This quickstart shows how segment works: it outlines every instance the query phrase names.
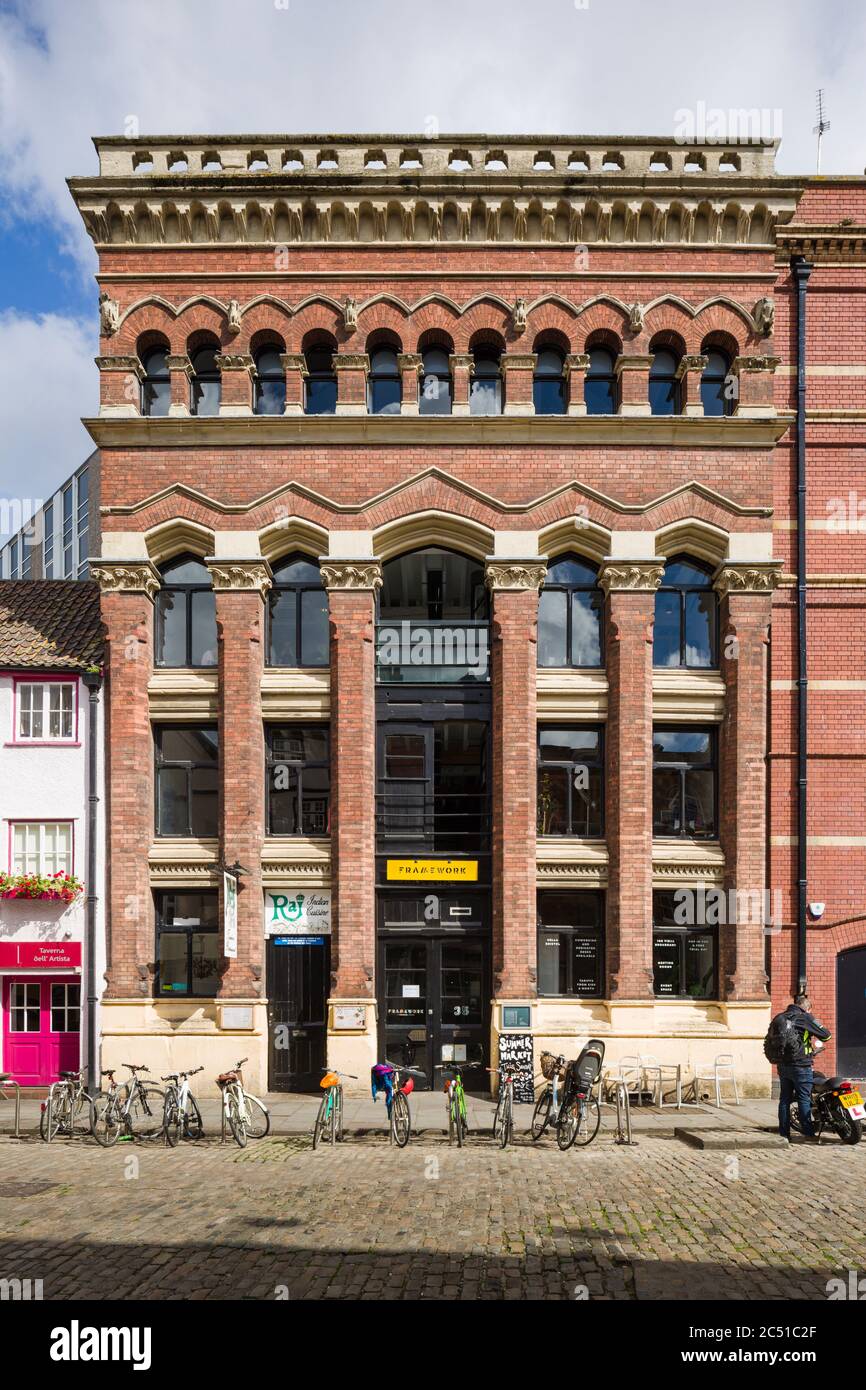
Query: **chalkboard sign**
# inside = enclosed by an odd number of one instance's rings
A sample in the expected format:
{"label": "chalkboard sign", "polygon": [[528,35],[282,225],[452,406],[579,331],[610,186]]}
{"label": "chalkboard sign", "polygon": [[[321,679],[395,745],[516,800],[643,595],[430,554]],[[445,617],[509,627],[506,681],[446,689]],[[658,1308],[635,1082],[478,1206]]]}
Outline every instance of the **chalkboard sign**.
{"label": "chalkboard sign", "polygon": [[499,1037],[499,1068],[510,1070],[514,1076],[513,1096],[515,1103],[533,1103],[535,1099],[533,1041],[531,1033],[502,1033]]}

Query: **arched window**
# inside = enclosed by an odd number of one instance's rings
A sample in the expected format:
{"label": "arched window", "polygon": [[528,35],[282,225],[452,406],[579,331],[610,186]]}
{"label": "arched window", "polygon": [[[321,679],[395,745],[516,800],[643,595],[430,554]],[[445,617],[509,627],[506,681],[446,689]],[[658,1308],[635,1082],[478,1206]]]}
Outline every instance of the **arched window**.
{"label": "arched window", "polygon": [[326,345],[318,345],[308,349],[305,354],[307,371],[305,398],[305,414],[335,414],[337,401],[337,379],[333,361],[333,349]]}
{"label": "arched window", "polygon": [[538,350],[533,380],[533,401],[536,414],[553,415],[565,413],[566,404],[563,354],[554,347],[546,346]]}
{"label": "arched window", "polygon": [[400,414],[402,393],[401,386],[401,378],[396,350],[388,345],[376,348],[370,357],[370,372],[368,386],[368,410],[370,414]]}
{"label": "arched window", "polygon": [[596,568],[577,554],[567,554],[550,563],[540,597],[538,613],[537,660],[538,667],[599,667],[603,665],[602,619],[603,595],[598,586]]}
{"label": "arched window", "polygon": [[599,346],[588,349],[589,365],[586,371],[584,382],[584,398],[588,415],[617,414],[617,386],[614,354],[609,348]]}
{"label": "arched window", "polygon": [[216,345],[204,345],[191,355],[192,374],[190,407],[192,415],[203,416],[215,416],[219,414],[221,390],[221,379],[217,359],[219,350]]}
{"label": "arched window", "polygon": [[654,353],[649,375],[649,399],[652,415],[678,415],[681,411],[681,396],[677,372],[679,360],[675,352],[667,348],[661,348]]}
{"label": "arched window", "polygon": [[322,583],[318,564],[307,556],[296,553],[273,566],[273,586],[269,595],[268,665],[280,667],[309,667],[326,668],[329,664],[328,598]]}
{"label": "arched window", "polygon": [[712,586],[712,576],[710,568],[686,556],[673,557],[665,566],[662,583],[656,594],[653,642],[653,662],[655,666],[667,668],[712,668],[718,665],[718,600]]}
{"label": "arched window", "polygon": [[217,665],[217,636],[215,598],[208,569],[198,557],[186,554],[174,558],[159,567],[163,584],[156,598],[155,613],[155,664],[159,667],[213,667]]}
{"label": "arched window", "polygon": [[501,372],[501,351],[494,346],[484,345],[474,352],[474,369],[470,392],[470,415],[501,415],[503,408],[503,386]]}
{"label": "arched window", "polygon": [[717,349],[708,349],[708,363],[701,376],[700,392],[704,416],[726,416],[732,413],[734,402],[733,397],[725,390],[730,366],[728,355]]}
{"label": "arched window", "polygon": [[426,415],[451,414],[452,405],[452,383],[448,351],[441,347],[430,347],[422,353],[422,375],[419,402],[419,414]]}
{"label": "arched window", "polygon": [[162,346],[156,346],[144,351],[141,358],[144,376],[141,386],[141,415],[155,417],[168,416],[171,401],[171,390],[170,375],[167,361],[169,348]]}
{"label": "arched window", "polygon": [[282,415],[285,409],[286,393],[286,383],[285,370],[281,361],[282,348],[274,342],[259,349],[255,356],[255,413],[262,415]]}
{"label": "arched window", "polygon": [[376,666],[378,682],[388,684],[462,684],[489,679],[489,625],[490,603],[482,561],[444,548],[432,546],[406,553],[385,562],[382,568],[383,581],[378,602]]}

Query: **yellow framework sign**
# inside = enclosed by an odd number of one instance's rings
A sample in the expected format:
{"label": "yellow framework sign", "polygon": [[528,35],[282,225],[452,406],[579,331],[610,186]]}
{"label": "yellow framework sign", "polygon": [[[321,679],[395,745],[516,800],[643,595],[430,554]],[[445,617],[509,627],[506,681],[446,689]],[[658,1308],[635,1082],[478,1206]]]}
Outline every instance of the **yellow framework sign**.
{"label": "yellow framework sign", "polygon": [[462,860],[418,859],[388,859],[387,864],[387,880],[392,881],[434,881],[475,882],[478,878],[478,861]]}

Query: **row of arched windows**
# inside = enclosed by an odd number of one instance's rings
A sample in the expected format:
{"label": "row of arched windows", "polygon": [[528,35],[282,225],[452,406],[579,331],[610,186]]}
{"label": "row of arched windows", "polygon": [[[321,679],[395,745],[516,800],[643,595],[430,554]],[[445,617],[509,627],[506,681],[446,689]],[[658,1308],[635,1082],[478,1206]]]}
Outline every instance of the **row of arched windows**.
{"label": "row of arched windows", "polygon": [[[538,607],[538,666],[548,668],[599,668],[604,666],[603,617],[604,597],[595,567],[585,558],[569,552],[550,563]],[[384,564],[379,618],[439,621],[462,617],[485,618],[488,614],[483,575],[476,562],[449,552],[431,549],[408,553]],[[683,554],[668,560],[656,595],[653,658],[655,667],[699,669],[714,668],[718,662],[718,605],[710,566]],[[327,668],[329,661],[328,601],[316,561],[298,552],[273,565],[273,585],[268,597],[267,665],[277,667]],[[217,664],[216,602],[205,563],[188,553],[161,565],[162,586],[156,600],[155,660],[158,667],[211,667]],[[450,565],[428,563],[432,556],[451,561]]]}
{"label": "row of arched windows", "polygon": [[[564,415],[568,405],[566,351],[559,342],[542,338],[534,346],[533,402],[536,415]],[[477,345],[471,354],[473,360],[469,397],[470,415],[501,415],[505,402],[505,379],[500,361],[505,346],[490,339]],[[403,381],[398,359],[399,343],[381,339],[370,345],[367,408],[370,414],[400,414],[403,395]],[[615,415],[619,409],[619,386],[616,368],[618,345],[590,340],[587,345],[588,364],[584,379],[583,398],[588,415]],[[652,415],[681,414],[684,406],[680,367],[683,351],[664,340],[650,343],[649,402]],[[333,361],[337,343],[319,338],[305,347],[304,412],[313,415],[335,414],[337,403],[337,377]],[[418,404],[420,415],[451,414],[453,401],[451,345],[441,341],[422,347]],[[282,361],[283,343],[265,339],[254,352],[254,412],[263,415],[282,415],[286,404],[286,372]],[[220,402],[219,344],[214,340],[200,343],[190,354],[191,368],[189,410],[196,416],[218,415]],[[701,347],[708,360],[701,377],[700,397],[704,416],[731,415],[734,403],[730,353],[710,338]],[[142,364],[141,412],[146,416],[165,416],[172,402],[167,344],[153,342],[139,350]]]}

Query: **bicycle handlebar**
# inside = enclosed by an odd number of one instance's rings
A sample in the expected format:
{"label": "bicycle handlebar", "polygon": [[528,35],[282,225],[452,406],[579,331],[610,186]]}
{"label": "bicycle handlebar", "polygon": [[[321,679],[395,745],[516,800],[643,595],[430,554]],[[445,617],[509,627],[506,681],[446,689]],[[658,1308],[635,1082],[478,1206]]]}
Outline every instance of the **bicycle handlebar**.
{"label": "bicycle handlebar", "polygon": [[121,1064],[133,1073],[140,1071],[150,1071],[149,1067],[145,1065],[134,1065],[126,1063]]}
{"label": "bicycle handlebar", "polygon": [[332,1072],[338,1076],[350,1079],[359,1079],[355,1074],[345,1073],[334,1068],[326,1067],[321,1068],[323,1073]]}

